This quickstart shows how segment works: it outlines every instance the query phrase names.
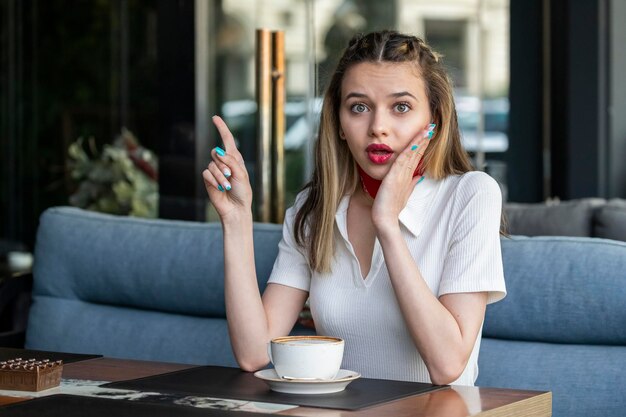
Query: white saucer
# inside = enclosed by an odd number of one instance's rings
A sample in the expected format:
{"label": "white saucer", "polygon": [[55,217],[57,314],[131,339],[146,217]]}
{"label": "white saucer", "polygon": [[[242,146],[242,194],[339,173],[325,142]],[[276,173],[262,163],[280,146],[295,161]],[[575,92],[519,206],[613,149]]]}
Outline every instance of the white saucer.
{"label": "white saucer", "polygon": [[264,381],[269,385],[270,389],[277,392],[293,394],[325,394],[343,391],[349,383],[359,378],[360,374],[356,372],[341,369],[335,378],[331,380],[286,380],[279,377],[274,369],[265,369],[255,372],[254,376]]}

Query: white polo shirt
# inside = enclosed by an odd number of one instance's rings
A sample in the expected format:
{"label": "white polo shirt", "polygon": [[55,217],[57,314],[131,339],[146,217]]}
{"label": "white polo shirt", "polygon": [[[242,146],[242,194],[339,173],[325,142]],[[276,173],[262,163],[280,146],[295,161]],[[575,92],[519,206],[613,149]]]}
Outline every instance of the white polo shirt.
{"label": "white polo shirt", "polygon": [[[336,251],[330,274],[318,274],[310,270],[303,249],[296,245],[293,235],[293,224],[296,208],[304,197],[299,195],[294,206],[287,211],[279,251],[269,282],[309,291],[310,306],[317,333],[340,337],[345,340],[345,350],[342,368],[360,372],[364,377],[424,382],[430,382],[428,371],[410,335],[399,307],[388,273],[379,241],[375,241],[371,267],[367,276],[363,279],[357,257],[348,239],[347,226],[347,212],[350,196],[343,197],[337,210],[335,231]],[[402,233],[411,254],[428,286],[437,297],[450,293],[475,292],[489,292],[488,304],[502,299],[506,294],[501,255],[499,230],[502,200],[498,183],[485,173],[475,171],[459,176],[450,176],[442,180],[426,179],[416,186],[399,217]],[[481,334],[479,334],[465,370],[453,384],[473,385],[478,375],[477,363]]]}

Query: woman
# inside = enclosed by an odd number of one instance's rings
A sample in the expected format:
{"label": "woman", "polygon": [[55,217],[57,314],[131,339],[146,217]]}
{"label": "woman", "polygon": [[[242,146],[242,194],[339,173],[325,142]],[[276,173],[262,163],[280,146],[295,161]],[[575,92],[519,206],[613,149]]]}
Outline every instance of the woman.
{"label": "woman", "polygon": [[212,151],[213,160],[203,174],[209,196],[221,218],[224,233],[226,309],[234,355],[243,370],[253,371],[268,364],[266,345],[269,340],[289,333],[308,296],[317,333],[345,338],[344,367],[368,377],[450,384],[473,385],[477,375],[477,359],[486,304],[504,298],[505,292],[499,239],[501,196],[497,183],[484,173],[472,171],[469,160],[461,145],[451,85],[438,56],[420,39],[385,30],[353,38],[344,52],[325,95],[317,144],[313,178],[287,212],[277,259],[265,293],[260,297],[254,268],[251,207],[252,193],[245,167],[228,128],[219,117],[213,118],[226,148]]}

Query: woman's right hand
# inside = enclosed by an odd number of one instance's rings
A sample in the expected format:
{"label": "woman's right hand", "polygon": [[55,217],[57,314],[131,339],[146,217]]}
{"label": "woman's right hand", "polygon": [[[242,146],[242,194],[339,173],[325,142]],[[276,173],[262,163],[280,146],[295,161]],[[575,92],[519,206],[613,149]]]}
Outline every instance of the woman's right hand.
{"label": "woman's right hand", "polygon": [[212,120],[218,130],[224,145],[225,154],[221,156],[214,148],[211,152],[212,160],[202,174],[208,195],[223,223],[230,220],[239,221],[241,215],[251,215],[252,199],[252,191],[248,174],[242,156],[236,147],[233,136],[224,121],[218,116],[213,116]]}

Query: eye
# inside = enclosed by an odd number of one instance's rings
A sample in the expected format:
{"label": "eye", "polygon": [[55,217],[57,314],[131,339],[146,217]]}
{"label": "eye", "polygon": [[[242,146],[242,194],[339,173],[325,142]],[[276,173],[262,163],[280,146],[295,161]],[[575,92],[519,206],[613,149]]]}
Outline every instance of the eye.
{"label": "eye", "polygon": [[351,111],[355,113],[363,113],[367,111],[368,109],[368,108],[365,104],[361,103],[356,103],[351,106]]}
{"label": "eye", "polygon": [[400,113],[406,113],[412,109],[408,103],[399,103],[394,106],[396,111]]}

